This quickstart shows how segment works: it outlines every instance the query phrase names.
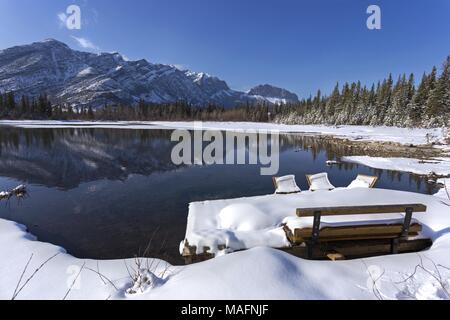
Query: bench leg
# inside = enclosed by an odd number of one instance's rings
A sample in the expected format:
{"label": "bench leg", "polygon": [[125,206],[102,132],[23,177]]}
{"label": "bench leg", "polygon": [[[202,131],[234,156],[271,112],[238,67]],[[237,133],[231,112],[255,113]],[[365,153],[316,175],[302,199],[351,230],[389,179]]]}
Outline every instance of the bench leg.
{"label": "bench leg", "polygon": [[398,254],[399,238],[395,238],[391,240],[391,254]]}
{"label": "bench leg", "polygon": [[412,219],[413,212],[413,208],[412,208],[407,207],[405,211],[405,217],[401,235],[400,234],[400,238],[398,238],[392,239],[391,244],[391,253],[394,254],[398,254],[398,248],[400,239],[407,239],[408,237]]}
{"label": "bench leg", "polygon": [[314,217],[311,241],[307,244],[308,248],[308,258],[311,259],[313,258],[313,254],[314,248],[317,243],[319,238],[320,228],[321,217],[321,213],[320,211],[316,211],[315,213],[314,211]]}
{"label": "bench leg", "polygon": [[404,223],[402,231],[401,238],[406,238],[408,237],[411,223],[412,220],[413,210],[412,208],[406,208],[405,212],[405,216]]}

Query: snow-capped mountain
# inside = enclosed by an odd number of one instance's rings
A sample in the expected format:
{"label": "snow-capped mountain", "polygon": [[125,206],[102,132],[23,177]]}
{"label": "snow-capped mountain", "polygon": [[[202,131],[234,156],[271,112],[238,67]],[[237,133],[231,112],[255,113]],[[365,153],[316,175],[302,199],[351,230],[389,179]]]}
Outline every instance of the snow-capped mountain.
{"label": "snow-capped mountain", "polygon": [[182,70],[170,65],[154,64],[145,60],[127,61],[118,53],[104,53],[98,54],[76,51],[65,44],[56,40],[50,39],[44,41],[0,50],[0,92],[14,91],[18,97],[22,95],[34,96],[46,92],[54,103],[65,103],[73,106],[88,105],[99,107],[105,104],[118,103],[134,104],[142,99],[148,102],[161,103],[184,101],[200,106],[212,103],[228,107],[250,102],[263,101],[274,103],[293,101],[298,100],[296,95],[285,90],[266,85],[257,87],[246,93],[230,89],[226,82],[208,74]]}
{"label": "snow-capped mountain", "polygon": [[285,104],[291,102],[298,102],[298,96],[295,94],[290,92],[285,89],[279,88],[267,84],[263,85],[259,85],[252,89],[248,93],[249,95],[255,97],[260,97],[261,99],[265,99],[275,104]]}

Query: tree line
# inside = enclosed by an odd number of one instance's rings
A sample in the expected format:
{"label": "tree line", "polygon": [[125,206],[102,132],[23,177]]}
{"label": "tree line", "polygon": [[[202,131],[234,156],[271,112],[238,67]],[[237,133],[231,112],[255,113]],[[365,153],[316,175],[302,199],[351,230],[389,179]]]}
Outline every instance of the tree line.
{"label": "tree line", "polygon": [[128,121],[179,121],[183,120],[202,121],[242,121],[265,122],[269,121],[269,104],[255,105],[248,105],[231,108],[226,108],[212,104],[205,107],[194,106],[182,101],[173,103],[161,104],[149,103],[142,100],[135,106],[121,104],[117,105],[105,104],[103,107],[95,109],[90,106],[70,107],[69,106],[53,105],[46,94],[33,98],[23,96],[18,101],[12,91],[4,94],[0,95],[0,118],[5,119],[18,120],[22,119],[55,120],[104,120],[115,121],[119,120]]}
{"label": "tree line", "polygon": [[0,118],[7,119],[107,120],[152,121],[164,120],[168,121],[187,120],[210,121],[246,121],[263,122],[272,121],[291,124],[366,125],[381,125],[407,127],[429,127],[448,126],[450,122],[450,55],[439,70],[434,66],[430,73],[424,73],[417,87],[414,75],[400,75],[395,81],[391,75],[368,88],[360,82],[345,83],[341,86],[337,83],[330,95],[323,95],[320,90],[314,95],[295,103],[274,106],[266,103],[247,104],[229,108],[213,105],[198,107],[182,101],[168,104],[158,104],[141,101],[136,105],[114,105],[106,104],[100,108],[94,109],[90,106],[83,106],[75,108],[59,104],[52,104],[47,95],[43,94],[36,97],[23,96],[19,98],[12,92],[0,94]]}
{"label": "tree line", "polygon": [[394,81],[391,74],[385,79],[370,87],[362,86],[360,82],[345,83],[341,88],[337,83],[330,96],[323,96],[320,89],[315,96],[304,99],[298,103],[277,108],[276,120],[285,123],[319,124],[340,125],[346,124],[357,125],[381,125],[407,127],[429,127],[448,126],[450,121],[450,82],[449,77],[450,55],[443,64],[439,75],[437,68],[433,67],[430,73],[424,73],[419,84],[416,89],[414,74],[402,75]]}

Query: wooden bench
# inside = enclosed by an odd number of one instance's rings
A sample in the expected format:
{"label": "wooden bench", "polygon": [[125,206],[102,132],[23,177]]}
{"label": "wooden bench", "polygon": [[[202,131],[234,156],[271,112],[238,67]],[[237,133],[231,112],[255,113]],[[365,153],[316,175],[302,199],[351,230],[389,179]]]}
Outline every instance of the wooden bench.
{"label": "wooden bench", "polygon": [[[307,258],[313,258],[314,247],[320,242],[333,242],[363,240],[374,240],[378,239],[382,240],[391,239],[391,253],[398,253],[399,241],[406,240],[411,236],[416,236],[422,229],[422,225],[415,223],[411,224],[413,213],[424,213],[427,209],[425,205],[421,204],[401,204],[399,205],[352,206],[348,207],[329,207],[307,208],[298,208],[296,213],[298,217],[313,217],[313,223],[312,228],[306,228],[291,230],[285,226],[285,230],[288,238],[295,245],[306,243],[308,251]],[[331,227],[320,228],[322,216],[329,216],[360,215],[368,214],[391,214],[405,212],[404,222],[395,224],[368,224]]]}
{"label": "wooden bench", "polygon": [[361,174],[358,174],[355,180],[351,182],[353,182],[359,180],[367,182],[369,184],[368,188],[374,188],[374,187],[378,181],[379,178],[377,176],[373,176]]}
{"label": "wooden bench", "polygon": [[[277,190],[279,186],[278,183],[278,179],[281,177],[277,177],[275,176],[273,177],[272,178],[273,185],[275,189],[276,190]],[[300,193],[301,191],[299,188],[298,191],[289,192],[279,193],[276,194],[293,194]]]}

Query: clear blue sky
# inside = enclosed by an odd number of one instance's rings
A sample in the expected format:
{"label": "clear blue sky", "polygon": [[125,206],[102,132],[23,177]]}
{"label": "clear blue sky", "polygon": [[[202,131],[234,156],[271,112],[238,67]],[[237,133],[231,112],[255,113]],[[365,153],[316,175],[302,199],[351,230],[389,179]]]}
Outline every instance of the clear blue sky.
{"label": "clear blue sky", "polygon": [[[233,89],[245,90],[257,84],[268,83],[287,88],[304,97],[320,88],[325,92],[329,92],[336,82],[359,80],[366,84],[379,80],[390,72],[394,74],[414,72],[420,76],[434,65],[440,65],[450,52],[450,0],[391,0],[387,1],[365,0],[314,0],[126,0],[0,0],[0,48],[42,40],[46,38],[55,38],[75,48],[90,51],[117,51],[132,59],[144,58],[150,61],[178,65],[197,71],[203,71],[226,80]],[[69,4],[78,4],[82,11],[82,29],[74,31],[64,28],[58,18],[58,14],[65,11]],[[368,30],[366,26],[366,9],[371,4],[380,5],[382,12],[382,30]],[[83,48],[73,37],[89,40],[88,48]]]}

